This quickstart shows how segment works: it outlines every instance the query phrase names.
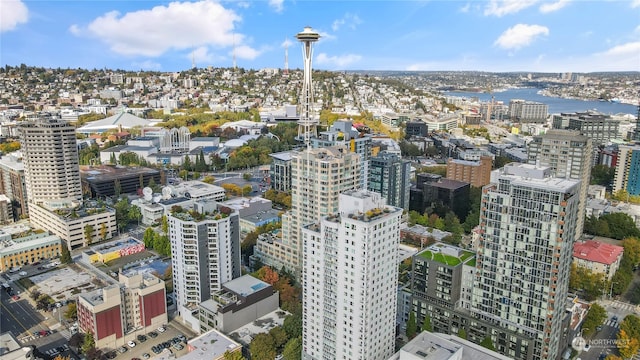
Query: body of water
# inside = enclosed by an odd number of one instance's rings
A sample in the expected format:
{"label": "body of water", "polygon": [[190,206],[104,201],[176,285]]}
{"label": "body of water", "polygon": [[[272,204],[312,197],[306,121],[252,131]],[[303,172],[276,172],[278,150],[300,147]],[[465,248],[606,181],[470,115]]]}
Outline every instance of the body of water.
{"label": "body of water", "polygon": [[[549,105],[549,114],[583,112],[589,110],[596,110],[601,113],[611,115],[621,113],[630,114],[634,116],[637,114],[637,107],[629,104],[616,103],[603,101],[587,101],[545,96],[537,93],[541,89],[534,88],[517,88],[499,92],[493,94],[495,101],[501,101],[507,106],[510,100],[515,99],[519,99],[543,103]],[[468,99],[477,98],[482,102],[487,102],[491,101],[491,94],[487,93],[463,92],[448,91],[441,93],[445,95],[461,97]]]}

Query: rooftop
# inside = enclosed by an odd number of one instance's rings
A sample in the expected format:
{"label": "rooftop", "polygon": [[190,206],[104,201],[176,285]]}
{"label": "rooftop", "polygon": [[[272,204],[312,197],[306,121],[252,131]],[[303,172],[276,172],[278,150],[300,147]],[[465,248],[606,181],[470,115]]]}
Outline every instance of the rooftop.
{"label": "rooftop", "polygon": [[475,254],[472,252],[464,250],[460,248],[442,243],[437,243],[430,246],[419,254],[422,258],[439,262],[449,266],[456,266],[467,261],[472,258],[475,258]]}
{"label": "rooftop", "polygon": [[402,349],[388,360],[448,360],[452,359],[463,360],[506,360],[510,358],[505,356],[464,339],[458,337],[454,335],[450,335],[438,333],[424,332],[420,333],[411,341],[401,348]]}
{"label": "rooftop", "polygon": [[111,165],[89,166],[83,165],[85,166],[80,166],[80,174],[83,179],[90,180],[98,180],[102,182],[107,181],[112,181],[116,179],[120,179],[125,176],[138,176],[148,174],[152,175],[159,174],[160,171],[155,169],[144,167],[115,166]]}
{"label": "rooftop", "polygon": [[96,246],[90,248],[96,253],[104,254],[109,253],[137,245],[143,245],[143,243],[133,238],[128,238],[130,239],[112,241],[107,243]]}
{"label": "rooftop", "polygon": [[233,351],[241,347],[241,345],[223,334],[215,330],[211,330],[189,341],[188,342],[188,349],[191,351],[178,359],[185,360],[215,359],[222,356],[227,351]]}
{"label": "rooftop", "polygon": [[269,284],[254,277],[250,275],[245,275],[240,277],[223,284],[223,288],[224,287],[233,292],[237,294],[245,297],[254,293],[264,288],[269,286]]}
{"label": "rooftop", "polygon": [[594,240],[587,240],[585,241],[579,241],[574,243],[573,256],[576,258],[608,265],[612,264],[618,260],[624,252],[624,248],[621,246],[605,243]]}

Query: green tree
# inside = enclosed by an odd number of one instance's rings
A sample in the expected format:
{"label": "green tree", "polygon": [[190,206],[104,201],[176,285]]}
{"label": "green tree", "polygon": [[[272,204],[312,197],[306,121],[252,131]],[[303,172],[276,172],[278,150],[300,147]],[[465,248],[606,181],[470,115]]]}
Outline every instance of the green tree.
{"label": "green tree", "polygon": [[129,220],[130,221],[134,221],[138,223],[139,226],[139,223],[142,218],[142,214],[139,207],[137,206],[130,206],[127,216]]}
{"label": "green tree", "polygon": [[597,327],[603,324],[607,317],[607,312],[602,306],[597,303],[593,303],[590,308],[583,322],[582,327],[583,335],[588,336],[593,335],[596,331]]}
{"label": "green tree", "polygon": [[626,316],[620,324],[620,329],[625,331],[629,337],[640,341],[640,317],[635,315],[631,314]]}
{"label": "green tree", "polygon": [[273,337],[265,333],[261,333],[256,335],[250,344],[250,352],[252,360],[273,360],[277,354],[275,344]]}
{"label": "green tree", "polygon": [[490,350],[495,351],[495,347],[492,340],[490,336],[487,336],[481,341],[480,345]]}
{"label": "green tree", "polygon": [[598,164],[592,167],[591,171],[591,175],[590,184],[592,185],[596,185],[609,186],[613,181],[615,174],[615,168],[611,168],[605,165]]}
{"label": "green tree", "polygon": [[77,317],[77,307],[75,302],[73,302],[68,304],[67,309],[65,312],[64,317],[69,320],[75,320]]}
{"label": "green tree", "polygon": [[86,354],[90,351],[88,350],[95,348],[95,342],[93,334],[89,332],[85,334],[85,335],[83,343],[81,347],[82,352]]}
{"label": "green tree", "polygon": [[64,240],[61,246],[60,261],[60,262],[64,264],[69,264],[72,262],[72,258],[68,247],[65,241],[64,243]]}
{"label": "green tree", "polygon": [[145,245],[145,247],[149,249],[153,249],[154,247],[154,242],[156,233],[152,227],[148,227],[145,231],[143,237],[143,241]]}
{"label": "green tree", "polygon": [[93,243],[93,235],[95,230],[93,226],[94,225],[88,224],[84,226],[84,233],[87,246]]}
{"label": "green tree", "polygon": [[168,220],[166,215],[163,215],[161,219],[161,228],[164,234],[168,233]]}
{"label": "green tree", "polygon": [[409,318],[406,325],[406,335],[409,339],[413,339],[416,335],[417,331],[416,316],[414,312],[413,311],[409,313]]}
{"label": "green tree", "polygon": [[458,331],[458,337],[462,338],[463,339],[467,339],[467,334],[464,328],[460,328]]}
{"label": "green tree", "polygon": [[423,321],[421,329],[423,331],[433,332],[433,330],[430,317],[428,314],[426,314]]}
{"label": "green tree", "polygon": [[101,240],[106,240],[107,236],[107,228],[105,223],[102,223],[100,227],[100,234]]}
{"label": "green tree", "polygon": [[128,200],[126,197],[122,197],[115,205],[116,217],[116,224],[121,230],[125,228],[129,221],[129,211],[130,205]]}
{"label": "green tree", "polygon": [[245,358],[243,356],[241,351],[235,351],[231,352],[229,351],[225,351],[223,358],[225,360],[245,360]]}
{"label": "green tree", "polygon": [[284,346],[288,340],[288,337],[286,331],[280,326],[274,328],[269,331],[269,335],[271,335],[274,341],[274,346],[275,344],[276,349],[281,350]]}
{"label": "green tree", "polygon": [[244,173],[243,175],[243,179],[246,181],[250,181],[252,177],[252,174],[250,173]]}
{"label": "green tree", "polygon": [[284,360],[301,360],[302,348],[302,342],[301,337],[296,337],[291,339],[285,344],[284,349],[282,354]]}
{"label": "green tree", "polygon": [[296,338],[302,336],[302,320],[301,313],[294,313],[286,317],[283,323],[283,328],[287,334],[290,339]]}

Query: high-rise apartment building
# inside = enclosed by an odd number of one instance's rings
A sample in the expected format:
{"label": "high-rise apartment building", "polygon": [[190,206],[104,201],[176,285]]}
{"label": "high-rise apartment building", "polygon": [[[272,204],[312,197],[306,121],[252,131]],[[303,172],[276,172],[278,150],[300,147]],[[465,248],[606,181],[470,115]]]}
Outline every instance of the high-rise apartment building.
{"label": "high-rise apartment building", "polygon": [[316,148],[337,146],[341,145],[346,147],[350,151],[359,154],[361,163],[360,170],[360,188],[366,188],[372,149],[372,137],[366,134],[362,134],[354,129],[351,121],[340,120],[334,122],[328,130],[320,132],[318,136],[310,139],[312,147]]}
{"label": "high-rise apartment building", "polygon": [[[79,170],[75,128],[66,122],[47,118],[41,118],[20,124],[20,139],[22,147],[26,188],[30,221],[34,227],[50,231],[65,240],[68,248],[73,249],[87,245],[90,239],[101,239],[101,227],[106,227],[105,238],[111,238],[116,229],[114,210],[95,204],[83,207],[81,178]],[[85,228],[88,224],[95,230],[88,238],[85,234]]]}
{"label": "high-rise apartment building", "polygon": [[27,195],[29,203],[40,204],[50,201],[59,201],[80,202],[82,198],[82,191],[78,160],[78,153],[76,139],[75,128],[64,121],[45,118],[22,124],[20,130],[21,136],[20,140],[23,157]]}
{"label": "high-rise apartment building", "polygon": [[542,123],[546,122],[548,115],[548,105],[543,103],[529,101],[517,99],[512,99],[509,104],[509,116],[512,121]]}
{"label": "high-rise apartment building", "polygon": [[513,344],[492,334],[492,340],[499,352],[515,358],[522,358],[521,349],[531,346],[533,359],[555,359],[563,346],[563,324],[568,288],[568,282],[574,242],[578,235],[576,231],[580,194],[580,181],[553,177],[550,168],[541,168],[528,164],[510,164],[492,173],[491,184],[483,188],[480,217],[480,236],[477,254],[477,275],[474,281],[470,310],[474,317],[486,321],[504,330],[529,337],[528,344]]}
{"label": "high-rise apartment building", "polygon": [[615,170],[615,174],[613,186],[613,191],[625,190],[630,195],[640,195],[640,145],[619,145],[618,158]]}
{"label": "high-rise apartment building", "polygon": [[585,112],[567,113],[563,113],[558,116],[554,116],[552,126],[556,129],[564,129],[577,130],[583,135],[592,139],[594,149],[601,145],[606,145],[611,140],[619,137],[620,121],[614,119],[609,115],[604,114],[591,110]]}
{"label": "high-rise apartment building", "polygon": [[531,142],[527,146],[528,163],[550,168],[554,177],[562,178],[580,180],[581,184],[580,197],[580,203],[578,209],[577,227],[576,231],[577,237],[581,236],[583,232],[586,205],[588,190],[588,185],[590,181],[593,150],[592,141],[589,137],[582,135],[577,131],[565,130],[556,130],[554,129],[541,136],[535,136]]}
{"label": "high-rise apartment building", "polygon": [[385,201],[379,194],[365,191],[349,191],[339,195],[339,207],[331,212],[318,223],[306,225],[302,231],[304,247],[303,256],[303,359],[318,359],[387,360],[394,354],[397,286],[398,249],[402,209],[385,205]]}
{"label": "high-rise apartment building", "polygon": [[282,216],[282,239],[258,239],[254,254],[265,264],[280,270],[282,266],[293,272],[300,273],[302,264],[302,242],[300,238],[300,231],[304,225],[315,223],[324,216],[337,212],[339,194],[345,191],[358,188],[360,184],[360,158],[358,154],[351,152],[344,146],[323,148],[312,148],[291,152],[291,170],[292,206],[291,210]]}
{"label": "high-rise apartment building", "polygon": [[24,164],[22,161],[21,152],[17,152],[0,157],[0,192],[6,195],[12,201],[12,209],[15,219],[22,217],[26,217],[28,213],[28,202],[26,188],[24,169]]}
{"label": "high-rise apartment building", "polygon": [[174,208],[168,217],[169,235],[171,245],[174,289],[178,312],[186,324],[196,332],[200,330],[198,315],[198,305],[202,302],[211,298],[212,294],[222,288],[222,284],[236,278],[241,275],[240,258],[239,218],[238,213],[229,208],[210,200],[196,202],[193,209]]}
{"label": "high-rise apartment building", "polygon": [[409,160],[403,160],[399,155],[385,152],[381,152],[371,159],[368,178],[368,190],[381,194],[385,198],[388,205],[399,207],[407,210],[409,209],[410,177],[411,166]]}
{"label": "high-rise apartment building", "polygon": [[481,187],[488,184],[490,180],[490,175],[492,170],[493,158],[490,156],[481,156],[479,161],[472,161],[449,158],[447,164],[446,178],[459,181],[470,183],[471,186],[477,187]]}

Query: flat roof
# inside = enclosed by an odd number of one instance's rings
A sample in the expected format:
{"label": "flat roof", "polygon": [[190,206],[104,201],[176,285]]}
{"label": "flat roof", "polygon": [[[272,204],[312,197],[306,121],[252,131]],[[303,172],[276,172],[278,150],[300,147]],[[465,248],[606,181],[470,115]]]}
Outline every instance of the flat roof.
{"label": "flat roof", "polygon": [[25,250],[43,246],[62,242],[61,238],[56,235],[37,234],[21,238],[0,241],[0,254],[4,256],[13,253],[20,252]]}
{"label": "flat roof", "polygon": [[256,278],[252,276],[247,274],[223,284],[223,287],[237,294],[245,297],[254,293],[260,290],[269,286],[269,284]]}
{"label": "flat roof", "polygon": [[220,332],[214,329],[207,332],[187,342],[189,351],[190,352],[178,358],[184,360],[216,359],[221,356],[227,351],[233,351],[242,347],[239,343],[226,336]]}
{"label": "flat roof", "polygon": [[131,246],[143,244],[142,242],[137,240],[133,238],[128,238],[130,239],[118,240],[109,242],[105,244],[101,244],[97,246],[91,247],[90,249],[97,253],[102,254],[111,253],[111,252],[120,250]]}

